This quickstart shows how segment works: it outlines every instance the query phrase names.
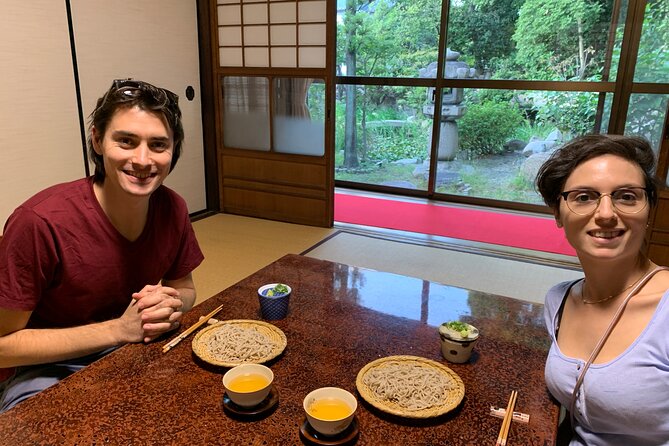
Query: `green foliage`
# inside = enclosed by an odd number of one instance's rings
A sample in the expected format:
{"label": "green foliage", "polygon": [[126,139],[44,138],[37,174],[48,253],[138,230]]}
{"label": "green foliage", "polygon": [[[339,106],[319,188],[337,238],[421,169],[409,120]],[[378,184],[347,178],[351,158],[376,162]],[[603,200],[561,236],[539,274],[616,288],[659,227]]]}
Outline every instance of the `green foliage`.
{"label": "green foliage", "polygon": [[308,91],[307,98],[306,100],[311,119],[315,121],[325,121],[325,83],[318,79],[312,83]]}
{"label": "green foliage", "polygon": [[610,7],[607,3],[596,0],[526,0],[518,11],[519,17],[513,38],[517,47],[516,62],[528,72],[535,79],[557,80],[580,79],[597,74],[602,64],[608,28],[599,24],[610,24]]}
{"label": "green foliage", "polygon": [[648,82],[669,83],[669,2],[666,0],[649,0],[646,7],[639,50],[635,72],[635,82]]}
{"label": "green foliage", "polygon": [[509,58],[515,50],[512,39],[515,29],[518,11],[524,0],[470,0],[459,2],[452,2],[449,12],[449,24],[448,46],[462,54],[465,58],[472,57],[474,67],[481,72],[486,68],[490,68],[493,60],[500,58]]}
{"label": "green foliage", "polygon": [[516,128],[512,136],[513,138],[528,142],[530,141],[532,137],[537,137],[541,139],[545,139],[555,127],[551,125],[546,125],[540,122],[534,125],[532,125],[529,121],[525,120],[520,126]]}
{"label": "green foliage", "polygon": [[460,149],[466,151],[470,157],[478,157],[486,155],[503,153],[505,150],[503,146],[507,139],[513,136],[515,129],[523,123],[523,117],[518,108],[504,103],[484,102],[483,103],[469,105],[463,117],[458,120]]}
{"label": "green foliage", "polygon": [[428,125],[429,121],[422,121],[410,120],[400,127],[385,127],[381,126],[374,129],[368,129],[370,135],[369,140],[370,144],[366,154],[369,161],[388,161],[390,162],[402,159],[424,159],[427,157],[428,139]]}
{"label": "green foliage", "polygon": [[418,71],[437,59],[439,35],[441,0],[348,0],[343,23],[338,24],[337,37],[337,65],[347,65],[346,53],[355,54],[355,68],[346,66],[346,75],[370,76],[413,77],[418,76]]}
{"label": "green foliage", "polygon": [[590,92],[539,91],[532,94],[537,111],[537,121],[544,125],[548,126],[553,125],[559,129],[563,134],[575,136],[593,132],[596,114],[596,110],[598,101],[598,94]]}
{"label": "green foliage", "polygon": [[668,109],[669,95],[651,94],[637,94],[632,96],[629,107],[627,119],[626,120],[625,133],[639,135],[648,139],[651,143],[653,147],[659,147],[661,140],[663,127],[664,111]]}

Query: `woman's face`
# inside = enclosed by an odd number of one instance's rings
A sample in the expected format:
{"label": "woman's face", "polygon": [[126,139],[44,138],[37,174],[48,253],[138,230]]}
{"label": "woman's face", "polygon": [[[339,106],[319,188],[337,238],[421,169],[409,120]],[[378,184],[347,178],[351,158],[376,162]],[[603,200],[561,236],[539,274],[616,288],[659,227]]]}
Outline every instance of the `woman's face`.
{"label": "woman's face", "polygon": [[[642,248],[649,215],[649,205],[636,214],[622,213],[614,207],[610,197],[606,195],[601,197],[597,209],[589,215],[578,215],[569,209],[564,199],[560,199],[558,220],[558,225],[564,228],[567,239],[577,252],[579,258],[615,259],[626,257],[636,257]],[[584,162],[575,168],[565,183],[564,190],[585,189],[597,191],[602,194],[609,194],[618,189],[630,187],[645,187],[644,173],[639,166],[623,158],[613,155],[603,155]]]}

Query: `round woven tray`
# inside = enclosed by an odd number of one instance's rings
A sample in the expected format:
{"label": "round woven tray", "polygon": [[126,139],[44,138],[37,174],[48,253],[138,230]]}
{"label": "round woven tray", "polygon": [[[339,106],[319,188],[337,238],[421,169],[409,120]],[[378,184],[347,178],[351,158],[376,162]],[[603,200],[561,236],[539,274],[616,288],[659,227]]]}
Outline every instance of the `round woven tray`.
{"label": "round woven tray", "polygon": [[[287,344],[287,339],[282,330],[271,324],[262,321],[237,319],[222,321],[211,325],[197,333],[192,342],[192,348],[194,352],[199,358],[208,363],[219,366],[228,367],[233,367],[241,364],[250,363],[263,363],[275,358],[282,353]],[[209,348],[209,341],[220,328],[232,324],[244,329],[257,331],[267,337],[274,345],[270,352],[265,356],[256,360],[236,361],[228,361],[222,360],[211,352]]]}
{"label": "round woven tray", "polygon": [[[432,360],[415,356],[401,355],[381,358],[371,362],[362,368],[357,376],[356,382],[356,386],[362,398],[366,400],[371,405],[384,412],[403,417],[410,418],[429,418],[438,416],[446,413],[452,410],[458,406],[464,397],[465,390],[463,381],[454,371],[442,364]],[[408,410],[397,404],[391,401],[380,399],[364,382],[364,378],[367,373],[374,369],[384,367],[391,363],[410,363],[434,370],[450,378],[453,388],[439,405],[419,410]]]}

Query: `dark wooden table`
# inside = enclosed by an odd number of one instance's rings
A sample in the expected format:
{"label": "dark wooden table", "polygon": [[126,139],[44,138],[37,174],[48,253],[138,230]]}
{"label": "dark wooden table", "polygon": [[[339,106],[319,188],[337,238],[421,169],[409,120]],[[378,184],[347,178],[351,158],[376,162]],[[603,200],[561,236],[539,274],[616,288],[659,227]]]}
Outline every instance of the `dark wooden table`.
{"label": "dark wooden table", "polygon": [[[279,401],[275,409],[260,419],[247,420],[230,417],[222,408],[223,388],[221,378],[226,369],[205,364],[192,354],[191,336],[165,355],[160,351],[166,340],[148,345],[136,344],[126,346],[0,416],[0,444],[7,445],[167,445],[299,445],[306,442],[299,429],[304,419],[302,401],[308,392],[322,386],[339,386],[358,396],[358,445],[494,445],[502,420],[489,415],[490,405],[505,407],[511,390],[519,390],[516,410],[530,414],[530,424],[512,424],[508,445],[554,445],[559,408],[547,392],[542,375],[549,340],[543,327],[541,305],[391,274],[289,254],[194,308],[183,320],[186,328],[220,304],[226,304],[217,319],[260,319],[256,289],[265,283],[284,282],[293,287],[289,317],[272,322],[286,333],[288,344],[283,354],[268,364],[274,372]],[[370,361],[390,355],[415,355],[443,362],[458,374],[465,384],[465,397],[458,408],[435,419],[413,420],[389,416],[366,403],[357,393],[355,382],[358,371]],[[450,319],[462,319],[480,328],[481,337],[468,364],[449,364],[441,356],[437,325]]]}

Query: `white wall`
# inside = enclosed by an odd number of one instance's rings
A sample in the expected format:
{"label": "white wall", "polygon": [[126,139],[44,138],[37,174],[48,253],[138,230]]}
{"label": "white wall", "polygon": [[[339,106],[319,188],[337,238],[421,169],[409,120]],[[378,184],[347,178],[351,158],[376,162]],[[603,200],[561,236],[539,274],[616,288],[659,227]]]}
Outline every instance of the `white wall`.
{"label": "white wall", "polygon": [[8,216],[20,203],[38,191],[50,185],[81,177],[85,174],[70,47],[66,13],[64,3],[50,0],[33,0],[29,2],[15,1],[0,1],[0,70],[2,77],[0,84],[0,227],[3,227]]}

